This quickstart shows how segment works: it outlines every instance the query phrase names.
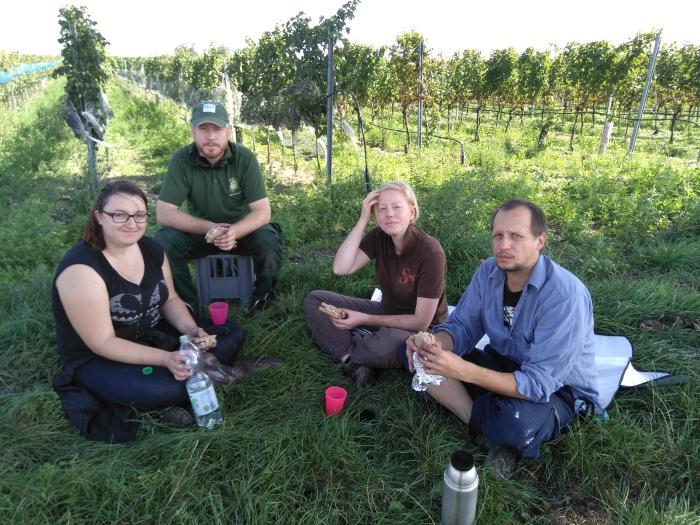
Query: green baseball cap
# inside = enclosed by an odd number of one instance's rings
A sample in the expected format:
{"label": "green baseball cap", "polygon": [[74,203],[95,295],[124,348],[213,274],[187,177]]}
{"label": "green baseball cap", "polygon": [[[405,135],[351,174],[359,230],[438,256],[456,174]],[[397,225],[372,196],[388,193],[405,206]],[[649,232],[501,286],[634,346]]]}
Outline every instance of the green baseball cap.
{"label": "green baseball cap", "polygon": [[222,128],[228,126],[228,116],[226,111],[222,104],[216,101],[210,100],[204,100],[198,102],[192,109],[191,127],[195,128],[205,123],[211,123]]}

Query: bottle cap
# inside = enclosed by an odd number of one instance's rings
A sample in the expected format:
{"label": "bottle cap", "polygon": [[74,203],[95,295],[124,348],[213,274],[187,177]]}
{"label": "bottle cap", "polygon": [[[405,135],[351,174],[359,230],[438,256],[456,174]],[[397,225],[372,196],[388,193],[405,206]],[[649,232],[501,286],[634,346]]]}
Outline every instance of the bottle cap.
{"label": "bottle cap", "polygon": [[474,461],[473,456],[469,453],[463,450],[458,450],[451,455],[450,462],[452,466],[461,471],[467,471],[471,469],[474,465]]}
{"label": "bottle cap", "polygon": [[148,366],[142,368],[142,374],[146,376],[151,375],[153,371],[152,367]]}

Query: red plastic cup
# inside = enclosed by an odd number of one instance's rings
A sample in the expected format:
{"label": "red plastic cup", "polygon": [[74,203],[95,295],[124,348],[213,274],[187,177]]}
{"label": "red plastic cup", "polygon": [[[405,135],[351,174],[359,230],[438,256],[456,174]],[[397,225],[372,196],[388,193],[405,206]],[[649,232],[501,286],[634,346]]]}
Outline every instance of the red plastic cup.
{"label": "red plastic cup", "polygon": [[225,302],[214,302],[209,305],[210,318],[215,325],[224,325],[228,317],[228,304]]}
{"label": "red plastic cup", "polygon": [[347,392],[344,388],[337,386],[330,386],[325,391],[326,415],[331,416],[337,415],[341,412],[347,397]]}

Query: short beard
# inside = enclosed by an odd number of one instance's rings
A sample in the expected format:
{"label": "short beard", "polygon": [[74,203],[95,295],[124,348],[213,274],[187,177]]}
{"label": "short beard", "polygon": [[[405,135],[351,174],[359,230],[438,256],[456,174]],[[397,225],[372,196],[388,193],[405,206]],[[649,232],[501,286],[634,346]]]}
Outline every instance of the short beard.
{"label": "short beard", "polygon": [[227,146],[221,146],[218,145],[214,146],[202,146],[199,150],[203,157],[204,153],[207,148],[216,147],[218,148],[217,155],[219,155],[225,151],[226,147]]}
{"label": "short beard", "polygon": [[496,263],[497,267],[503,271],[507,273],[513,273],[522,271],[526,269],[524,265],[519,264],[513,265],[515,266],[505,268],[501,266]]}
{"label": "short beard", "polygon": [[225,155],[226,149],[229,146],[227,145],[221,148],[216,155],[212,156],[209,156],[205,154],[205,149],[204,147],[200,148],[198,147],[199,154],[204,158],[211,162],[214,159],[220,159]]}

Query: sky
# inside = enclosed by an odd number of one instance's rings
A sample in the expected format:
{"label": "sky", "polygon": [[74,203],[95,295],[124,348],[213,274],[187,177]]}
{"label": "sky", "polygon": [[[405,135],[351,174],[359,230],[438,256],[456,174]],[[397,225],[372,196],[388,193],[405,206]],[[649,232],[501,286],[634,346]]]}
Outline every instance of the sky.
{"label": "sky", "polygon": [[[406,31],[417,31],[423,34],[428,52],[445,56],[464,49],[478,49],[487,57],[493,49],[513,47],[520,53],[529,45],[543,51],[551,45],[562,47],[573,40],[582,43],[605,39],[616,45],[630,39],[637,33],[662,29],[662,43],[668,42],[700,44],[700,3],[696,0],[591,0],[575,2],[564,0],[419,0],[361,0],[350,23],[349,41],[375,46],[394,44],[397,36]],[[75,5],[85,5],[98,30],[111,43],[107,51],[114,56],[147,56],[172,53],[178,45],[192,45],[200,52],[211,45],[222,45],[232,50],[246,47],[246,37],[255,40],[302,11],[316,23],[320,16],[331,17],[345,0],[209,0],[205,2],[172,0],[76,0]],[[57,11],[69,3],[64,0],[37,0],[22,2],[17,0],[5,3],[0,12],[0,50],[17,51],[28,54],[59,54]]]}

